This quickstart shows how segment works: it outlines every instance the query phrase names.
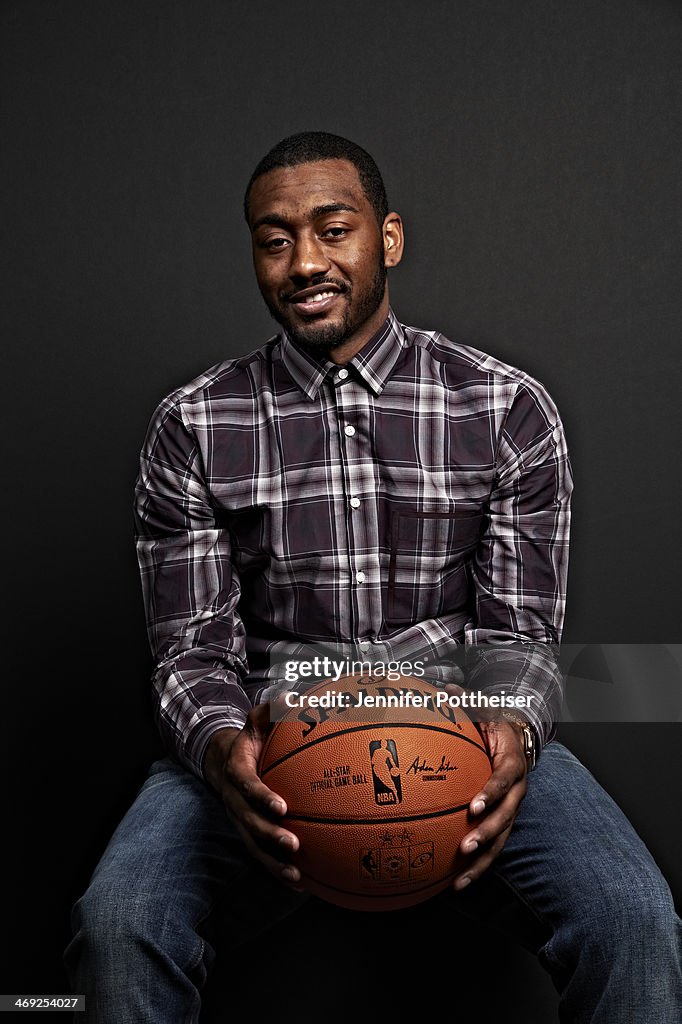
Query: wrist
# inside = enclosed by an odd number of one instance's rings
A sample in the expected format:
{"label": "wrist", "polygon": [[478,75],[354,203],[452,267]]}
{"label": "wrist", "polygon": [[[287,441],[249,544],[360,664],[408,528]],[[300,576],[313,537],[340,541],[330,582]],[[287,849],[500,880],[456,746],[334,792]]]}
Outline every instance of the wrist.
{"label": "wrist", "polygon": [[530,772],[535,768],[539,754],[539,745],[537,735],[529,722],[518,715],[510,712],[503,711],[501,714],[502,719],[514,726],[521,740],[524,754],[527,764],[527,770]]}
{"label": "wrist", "polygon": [[241,730],[235,727],[225,727],[216,731],[211,737],[207,745],[202,768],[203,777],[216,792],[220,795],[222,791],[223,770],[234,741]]}

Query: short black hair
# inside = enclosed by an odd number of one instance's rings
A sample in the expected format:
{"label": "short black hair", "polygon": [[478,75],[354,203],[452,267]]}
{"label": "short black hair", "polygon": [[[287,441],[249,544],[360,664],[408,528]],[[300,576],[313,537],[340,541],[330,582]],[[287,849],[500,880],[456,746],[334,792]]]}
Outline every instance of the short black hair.
{"label": "short black hair", "polygon": [[363,190],[381,227],[388,213],[388,205],[385,187],[382,176],[374,160],[368,152],[355,143],[341,136],[319,131],[296,133],[279,141],[260,161],[253,172],[246,189],[244,199],[244,214],[248,224],[249,216],[249,196],[252,185],[257,178],[274,169],[294,166],[305,163],[328,159],[345,159],[356,167]]}

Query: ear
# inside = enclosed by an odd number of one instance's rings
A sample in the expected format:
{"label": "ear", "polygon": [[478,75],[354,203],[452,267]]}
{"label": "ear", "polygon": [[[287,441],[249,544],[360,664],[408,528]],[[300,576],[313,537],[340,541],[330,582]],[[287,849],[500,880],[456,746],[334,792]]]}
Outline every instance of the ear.
{"label": "ear", "polygon": [[384,266],[388,268],[396,266],[400,261],[402,257],[404,246],[404,236],[402,220],[397,212],[392,212],[387,215],[384,221],[382,228],[382,232],[384,252]]}

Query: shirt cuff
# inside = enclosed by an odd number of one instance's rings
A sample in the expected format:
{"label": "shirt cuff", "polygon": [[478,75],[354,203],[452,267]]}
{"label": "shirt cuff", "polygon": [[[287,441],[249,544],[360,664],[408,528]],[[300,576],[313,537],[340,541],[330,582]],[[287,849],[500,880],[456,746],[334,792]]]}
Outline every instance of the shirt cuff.
{"label": "shirt cuff", "polygon": [[[540,755],[541,751],[554,736],[556,732],[556,723],[545,703],[537,692],[528,690],[520,694],[518,688],[514,690],[513,683],[506,686],[487,687],[481,692],[488,698],[494,695],[500,697],[500,704],[497,710],[500,715],[507,714],[524,721],[532,728],[536,739],[536,757]],[[523,705],[519,707],[515,700],[522,695],[525,699]]]}
{"label": "shirt cuff", "polygon": [[229,708],[204,713],[188,732],[182,749],[179,753],[182,761],[193,773],[203,781],[207,781],[203,769],[203,764],[208,744],[215,733],[225,728],[233,728],[242,729],[246,721],[246,714],[239,708]]}

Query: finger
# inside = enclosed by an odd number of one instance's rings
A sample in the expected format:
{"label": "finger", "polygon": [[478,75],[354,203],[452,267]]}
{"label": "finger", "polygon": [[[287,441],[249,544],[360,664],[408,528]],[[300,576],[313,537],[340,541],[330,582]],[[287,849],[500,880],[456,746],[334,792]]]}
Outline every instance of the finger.
{"label": "finger", "polygon": [[[257,775],[249,770],[245,771],[243,763],[236,761],[228,764],[225,773],[226,780],[234,793],[238,794],[243,802],[263,816],[268,817],[283,817],[287,811],[287,806],[282,797],[267,787]],[[223,798],[229,801],[229,796],[225,793]]]}
{"label": "finger", "polygon": [[263,851],[274,858],[287,863],[300,847],[300,841],[294,833],[265,819],[246,805],[237,819],[254,843]]}
{"label": "finger", "polygon": [[300,843],[296,835],[267,814],[267,802],[264,811],[262,805],[248,801],[238,787],[226,786],[223,792],[223,801],[230,816],[258,847],[281,861],[286,861],[299,850]]}
{"label": "finger", "polygon": [[300,886],[301,880],[301,872],[295,865],[278,859],[267,852],[255,841],[251,834],[244,826],[237,822],[237,827],[248,850],[255,859],[275,878],[292,887]]}
{"label": "finger", "polygon": [[296,884],[300,882],[300,870],[291,863],[292,858],[301,846],[296,835],[264,818],[247,803],[238,793],[234,792],[230,799],[226,800],[226,809],[230,814],[249,852],[257,860],[272,874],[284,882]]}
{"label": "finger", "polygon": [[527,774],[527,765],[524,755],[515,744],[511,745],[496,743],[497,748],[491,755],[493,772],[483,787],[472,799],[469,806],[470,811],[473,816],[478,816],[487,808],[493,807],[503,799],[515,784],[525,778]]}
{"label": "finger", "polygon": [[525,779],[525,764],[517,758],[512,756],[499,760],[492,774],[482,789],[472,799],[470,803],[470,811],[473,816],[479,816],[483,811],[494,807],[502,801],[510,792],[515,785]]}
{"label": "finger", "polygon": [[472,882],[481,877],[499,855],[503,848],[511,830],[511,825],[487,848],[480,853],[467,867],[462,873],[457,875],[453,882],[453,887],[458,891],[462,890]]}
{"label": "finger", "polygon": [[282,797],[265,785],[257,775],[246,775],[238,772],[232,773],[228,770],[228,779],[242,798],[249,806],[263,815],[276,818],[284,816],[287,812],[287,805]]}
{"label": "finger", "polygon": [[254,736],[245,728],[245,732],[239,735],[233,744],[224,771],[225,780],[240,796],[263,815],[276,816],[283,816],[287,810],[286,801],[263,782],[258,773],[258,760],[262,746],[254,740]]}
{"label": "finger", "polygon": [[461,842],[460,849],[463,854],[470,855],[494,841],[497,836],[510,829],[517,815],[521,803],[526,794],[527,786],[525,778],[513,786],[506,798],[492,811],[487,814],[476,827],[465,836]]}

